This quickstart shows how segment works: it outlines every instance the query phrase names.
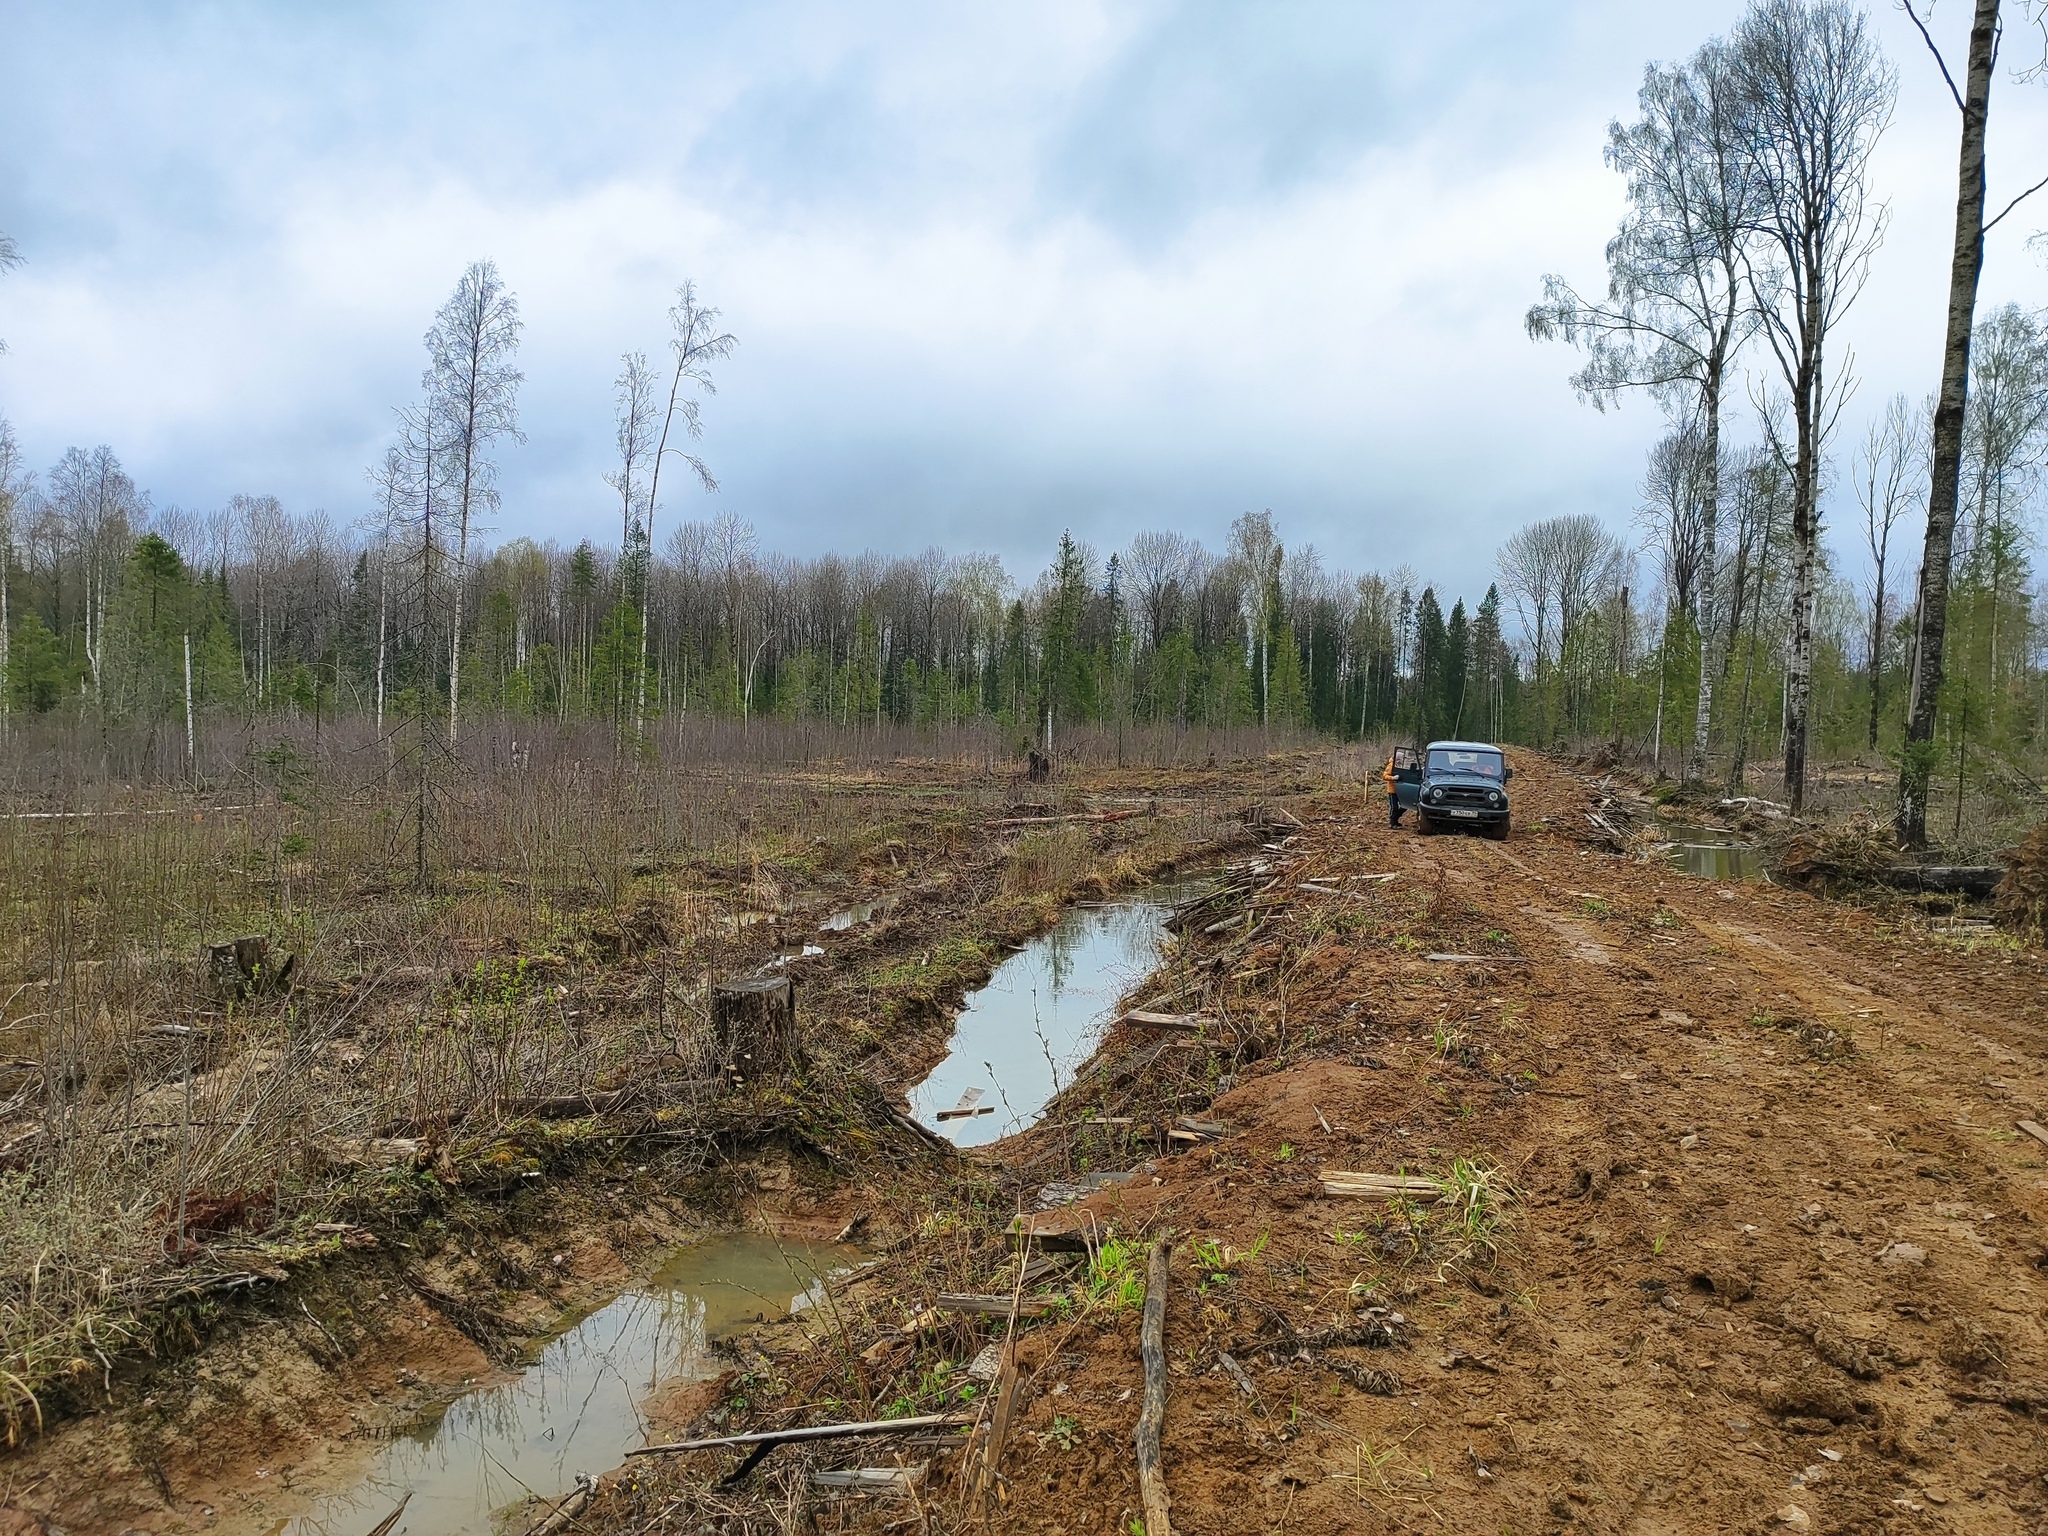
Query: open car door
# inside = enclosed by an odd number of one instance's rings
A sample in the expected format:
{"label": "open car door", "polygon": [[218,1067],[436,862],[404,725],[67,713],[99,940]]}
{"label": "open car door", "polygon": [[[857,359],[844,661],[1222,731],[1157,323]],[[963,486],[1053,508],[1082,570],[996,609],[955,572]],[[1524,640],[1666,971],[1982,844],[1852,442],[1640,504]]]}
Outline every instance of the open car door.
{"label": "open car door", "polygon": [[1397,801],[1404,809],[1418,806],[1423,774],[1422,754],[1413,747],[1397,747],[1392,751]]}

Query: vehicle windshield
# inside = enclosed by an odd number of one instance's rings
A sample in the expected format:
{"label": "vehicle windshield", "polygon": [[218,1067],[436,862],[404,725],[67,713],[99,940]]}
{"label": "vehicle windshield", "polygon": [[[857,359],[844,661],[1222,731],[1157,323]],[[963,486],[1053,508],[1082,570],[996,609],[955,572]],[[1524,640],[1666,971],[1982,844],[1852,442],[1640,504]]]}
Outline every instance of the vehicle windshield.
{"label": "vehicle windshield", "polygon": [[1471,774],[1499,781],[1503,778],[1503,757],[1499,752],[1490,750],[1431,748],[1428,753],[1428,771],[1433,774]]}

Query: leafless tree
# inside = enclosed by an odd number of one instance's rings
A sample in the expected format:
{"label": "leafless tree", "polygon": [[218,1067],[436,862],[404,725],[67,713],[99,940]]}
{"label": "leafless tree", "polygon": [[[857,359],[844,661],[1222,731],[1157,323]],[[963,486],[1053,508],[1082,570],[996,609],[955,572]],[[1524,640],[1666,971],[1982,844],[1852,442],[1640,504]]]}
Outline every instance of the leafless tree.
{"label": "leafless tree", "polygon": [[[729,357],[737,344],[733,334],[718,332],[719,311],[700,304],[692,282],[686,281],[677,289],[677,302],[669,311],[674,370],[650,476],[648,499],[648,540],[651,548],[653,518],[658,508],[658,488],[663,459],[673,451],[692,469],[706,493],[717,492],[717,482],[700,457],[668,443],[679,420],[690,440],[702,439],[701,402],[694,390],[708,396],[717,393],[709,365]],[[645,593],[641,592],[640,660],[635,719],[636,735],[644,728],[647,632]]]}
{"label": "leafless tree", "polygon": [[459,734],[460,684],[466,584],[470,536],[482,514],[496,505],[495,466],[490,454],[492,444],[503,435],[524,442],[517,426],[517,390],[524,377],[512,364],[522,327],[516,299],[505,287],[493,261],[472,262],[425,339],[431,362],[425,380],[432,407],[442,419],[441,450],[450,458],[447,473],[455,527],[455,578],[450,648],[448,733],[452,742]]}
{"label": "leafless tree", "polygon": [[0,417],[0,724],[4,724],[10,708],[12,691],[9,670],[11,623],[8,594],[15,554],[16,512],[27,486],[19,444],[10,422]]}
{"label": "leafless tree", "polygon": [[1866,544],[1872,563],[1868,664],[1870,683],[1867,741],[1872,750],[1877,747],[1882,703],[1883,661],[1888,613],[1888,550],[1893,528],[1923,493],[1919,479],[1927,433],[1903,393],[1891,398],[1884,412],[1871,423],[1854,471],[1855,491],[1863,515]]}
{"label": "leafless tree", "polygon": [[1694,615],[1699,588],[1707,578],[1706,511],[1710,470],[1701,436],[1682,426],[1653,445],[1640,490],[1639,517],[1650,542],[1656,551],[1673,614]]}
{"label": "leafless tree", "polygon": [[1867,180],[1870,156],[1890,116],[1897,83],[1862,14],[1844,0],[1755,0],[1731,41],[1731,64],[1745,104],[1747,153],[1759,190],[1754,222],[1760,241],[1748,268],[1762,331],[1789,396],[1793,428],[1792,607],[1787,671],[1784,779],[1789,807],[1803,809],[1814,645],[1813,615],[1819,559],[1821,468],[1826,439],[1849,389],[1850,368],[1828,375],[1828,342],[1863,287],[1886,224],[1886,208],[1871,203]]}
{"label": "leafless tree", "polygon": [[401,524],[407,492],[407,467],[404,453],[396,446],[387,449],[384,459],[369,472],[375,498],[372,520],[377,577],[377,619],[374,662],[374,720],[377,737],[384,738],[391,609],[391,570],[394,534]]}
{"label": "leafless tree", "polygon": [[1711,653],[1715,624],[1722,406],[1727,372],[1754,325],[1743,276],[1743,256],[1760,189],[1744,142],[1747,123],[1742,93],[1726,44],[1714,41],[1683,67],[1649,66],[1640,94],[1641,116],[1634,125],[1611,124],[1607,161],[1626,177],[1629,211],[1607,251],[1610,290],[1605,301],[1584,300],[1559,276],[1545,278],[1545,299],[1528,312],[1526,327],[1533,338],[1558,336],[1586,348],[1589,362],[1572,380],[1582,398],[1600,406],[1626,388],[1649,388],[1676,414],[1696,414],[1704,475],[1700,505],[1700,584],[1688,590],[1685,611],[1702,637],[1702,660],[1687,778],[1703,778],[1718,667]]}
{"label": "leafless tree", "polygon": [[[1527,525],[1505,540],[1498,557],[1502,581],[1531,639],[1534,677],[1543,709],[1548,710],[1546,683],[1555,663],[1576,662],[1575,642],[1586,619],[1596,611],[1621,579],[1627,560],[1622,543],[1589,514],[1570,514]],[[1571,676],[1566,676],[1566,706],[1569,712],[1574,695]],[[1547,732],[1552,723],[1546,718],[1541,727]]]}
{"label": "leafless tree", "polygon": [[90,451],[70,448],[49,475],[49,500],[66,539],[78,558],[84,579],[83,642],[94,698],[103,698],[106,674],[105,640],[111,594],[129,550],[132,531],[145,518],[147,503],[109,446],[102,445]]}
{"label": "leafless tree", "polygon": [[1131,599],[1141,618],[1140,629],[1146,648],[1155,651],[1164,643],[1176,606],[1185,599],[1198,546],[1184,534],[1168,531],[1144,531],[1134,537],[1122,560],[1130,585]]}
{"label": "leafless tree", "polygon": [[656,379],[650,371],[645,353],[635,352],[622,355],[622,368],[615,381],[615,440],[619,458],[618,468],[605,474],[604,480],[621,498],[621,551],[629,559],[650,549],[646,518],[649,477],[656,444]]}
{"label": "leafless tree", "polygon": [[[17,242],[11,237],[0,231],[0,274],[22,265],[22,259]],[[4,355],[8,349],[4,340],[0,338],[0,355]]]}

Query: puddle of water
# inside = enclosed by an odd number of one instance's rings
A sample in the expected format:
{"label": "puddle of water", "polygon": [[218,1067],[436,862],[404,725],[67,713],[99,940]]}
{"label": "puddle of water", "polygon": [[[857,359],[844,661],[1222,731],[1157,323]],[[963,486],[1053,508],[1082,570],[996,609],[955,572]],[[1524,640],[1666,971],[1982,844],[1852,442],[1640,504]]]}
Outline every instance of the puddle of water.
{"label": "puddle of water", "polygon": [[857,904],[833,913],[820,924],[819,932],[842,932],[867,923],[893,910],[899,901],[899,897],[890,896],[871,901]]}
{"label": "puddle of water", "polygon": [[1664,823],[1662,829],[1671,841],[1670,863],[1688,874],[1714,880],[1744,882],[1764,879],[1764,870],[1758,852],[1753,846],[1739,841],[1734,834],[1718,828],[1678,823]]}
{"label": "puddle of water", "polygon": [[[1164,885],[1093,907],[1068,909],[1054,927],[998,966],[988,985],[969,997],[956,1025],[949,1054],[909,1096],[914,1115],[959,1146],[984,1145],[1037,1121],[1044,1105],[1086,1059],[1117,1000],[1130,984],[1157,965],[1164,920],[1173,906],[1201,892],[1203,881]],[[987,1090],[981,1107],[993,1106],[993,1113],[943,1121],[936,1118],[974,1088]]]}
{"label": "puddle of water", "polygon": [[716,1376],[709,1343],[763,1318],[780,1318],[818,1296],[819,1277],[857,1257],[856,1250],[740,1234],[711,1239],[681,1251],[643,1285],[579,1320],[546,1345],[536,1362],[513,1381],[473,1391],[423,1419],[384,1448],[354,1488],[319,1500],[311,1512],[272,1528],[282,1536],[361,1536],[390,1514],[409,1488],[412,1496],[391,1536],[460,1536],[493,1530],[495,1516],[532,1494],[553,1500],[572,1489],[578,1471],[593,1475],[617,1465],[625,1450],[648,1440],[641,1404],[659,1385]]}

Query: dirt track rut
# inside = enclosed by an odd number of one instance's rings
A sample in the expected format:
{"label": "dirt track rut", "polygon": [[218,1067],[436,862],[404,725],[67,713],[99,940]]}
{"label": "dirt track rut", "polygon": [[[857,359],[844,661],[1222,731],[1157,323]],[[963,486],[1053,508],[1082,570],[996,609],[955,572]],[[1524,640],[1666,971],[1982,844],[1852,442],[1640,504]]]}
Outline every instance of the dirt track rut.
{"label": "dirt track rut", "polygon": [[[1159,1186],[1096,1202],[1105,1214],[1268,1247],[1231,1285],[1178,1297],[1169,1324],[1189,1362],[1168,1422],[1168,1460],[1183,1529],[1700,1531],[1779,1528],[1998,1531],[2039,1529],[2048,1459],[2029,1402],[2047,1403],[2048,1150],[2013,1128],[2048,1107],[2048,970],[2039,951],[1946,942],[1910,911],[1886,917],[1769,886],[1725,886],[1582,848],[1569,833],[1588,790],[1575,775],[1534,763],[1516,783],[1525,821],[1509,844],[1388,830],[1378,800],[1324,798],[1288,850],[1290,883],[1396,870],[1402,877],[1340,900],[1298,892],[1247,966],[1242,1009],[1280,1010],[1292,1032],[1321,1039],[1309,1058],[1249,1077],[1214,1106],[1238,1132],[1214,1158],[1174,1158]],[[1479,1276],[1366,1261],[1389,1250],[1385,1214],[1322,1191],[1316,1168],[1441,1168],[1460,1155],[1498,1165],[1519,1192],[1499,1266]],[[1399,1369],[1398,1397],[1351,1391],[1315,1362],[1266,1351],[1257,1405],[1202,1362],[1219,1350],[1258,1355],[1258,1317],[1284,1312],[1298,1333],[1345,1315],[1348,1287],[1401,1305],[1415,1328],[1409,1347],[1361,1354]],[[1120,1435],[1123,1407],[1109,1387],[1128,1367],[1112,1358],[1075,1371],[1062,1400],[1079,1417],[1098,1399]],[[1041,1501],[1119,1476],[1106,1456],[1090,1473],[1046,1454],[1031,1495]],[[1048,1503],[1022,1520],[1031,1529],[1094,1528]],[[1478,964],[1423,959],[1442,950],[1514,955]]]}

